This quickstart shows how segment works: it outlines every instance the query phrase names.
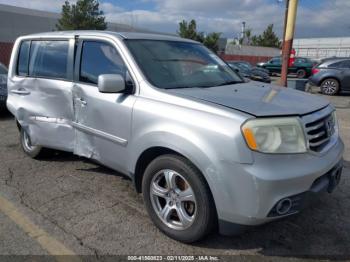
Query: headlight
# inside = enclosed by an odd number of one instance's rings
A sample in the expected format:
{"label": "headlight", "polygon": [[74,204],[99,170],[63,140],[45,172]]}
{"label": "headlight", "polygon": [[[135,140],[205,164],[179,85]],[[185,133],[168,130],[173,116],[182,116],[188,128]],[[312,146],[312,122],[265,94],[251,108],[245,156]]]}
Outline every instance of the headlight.
{"label": "headlight", "polygon": [[277,118],[255,119],[248,121],[242,125],[242,132],[246,141],[248,146],[253,150],[266,153],[299,153],[306,152],[306,145],[304,133],[300,123],[297,117],[287,117],[283,118]]}
{"label": "headlight", "polygon": [[339,125],[336,113],[336,111],[333,111],[332,116],[331,115],[334,126],[334,134],[337,138],[339,135]]}

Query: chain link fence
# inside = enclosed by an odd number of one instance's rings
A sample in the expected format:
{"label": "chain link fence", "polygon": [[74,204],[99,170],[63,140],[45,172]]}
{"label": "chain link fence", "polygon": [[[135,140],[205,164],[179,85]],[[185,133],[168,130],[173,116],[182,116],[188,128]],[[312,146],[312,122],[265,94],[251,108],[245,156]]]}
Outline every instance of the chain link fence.
{"label": "chain link fence", "polygon": [[13,43],[8,43],[0,42],[0,63],[4,64],[7,68],[9,63],[10,59],[11,53],[13,47]]}

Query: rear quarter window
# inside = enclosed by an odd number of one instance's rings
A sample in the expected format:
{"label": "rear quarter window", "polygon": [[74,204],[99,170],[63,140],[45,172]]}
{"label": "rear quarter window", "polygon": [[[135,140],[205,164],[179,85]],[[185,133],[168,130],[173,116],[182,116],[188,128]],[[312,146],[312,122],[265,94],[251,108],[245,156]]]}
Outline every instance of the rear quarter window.
{"label": "rear quarter window", "polygon": [[30,41],[23,41],[20,45],[18,56],[17,67],[16,74],[22,76],[27,76],[28,74],[29,53],[30,47]]}
{"label": "rear quarter window", "polygon": [[338,62],[332,63],[327,67],[332,68],[346,68],[347,64],[347,61],[340,61]]}

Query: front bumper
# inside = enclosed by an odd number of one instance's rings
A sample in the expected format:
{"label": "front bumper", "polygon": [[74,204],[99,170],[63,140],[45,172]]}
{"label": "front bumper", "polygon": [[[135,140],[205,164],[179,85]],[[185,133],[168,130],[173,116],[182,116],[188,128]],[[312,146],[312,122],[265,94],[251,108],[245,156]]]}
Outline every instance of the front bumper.
{"label": "front bumper", "polygon": [[[248,164],[231,164],[226,163],[222,165],[222,178],[218,186],[222,187],[221,193],[216,190],[214,196],[220,223],[220,232],[226,234],[228,230],[227,225],[232,223],[240,225],[252,226],[261,224],[272,221],[281,217],[290,215],[299,212],[302,206],[293,212],[287,213],[284,215],[274,215],[273,211],[279,201],[285,198],[300,196],[308,192],[313,193],[329,189],[329,182],[327,186],[322,178],[328,176],[335,170],[341,170],[344,147],[343,143],[340,138],[336,144],[323,154],[314,154],[310,153],[287,155],[279,155],[256,153],[254,151],[254,163],[250,165]],[[322,184],[318,183],[322,180]]]}

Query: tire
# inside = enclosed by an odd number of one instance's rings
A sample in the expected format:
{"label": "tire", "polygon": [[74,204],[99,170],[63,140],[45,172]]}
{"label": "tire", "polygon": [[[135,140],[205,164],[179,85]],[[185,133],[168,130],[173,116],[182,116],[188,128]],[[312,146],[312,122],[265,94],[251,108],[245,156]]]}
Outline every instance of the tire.
{"label": "tire", "polygon": [[142,189],[145,205],[148,213],[155,225],[168,236],[176,240],[186,243],[191,243],[201,239],[211,232],[216,223],[217,217],[215,205],[209,188],[204,178],[200,172],[193,164],[183,157],[175,155],[163,155],[152,161],[145,170],[142,183]]}
{"label": "tire", "polygon": [[41,146],[35,145],[36,146],[31,145],[30,138],[26,131],[22,128],[20,130],[20,143],[23,150],[26,154],[32,158],[36,159],[43,155],[43,149]]}
{"label": "tire", "polygon": [[323,80],[320,86],[321,90],[321,91],[323,94],[333,96],[339,93],[340,89],[340,86],[339,81],[333,78],[328,78],[324,80]]}
{"label": "tire", "polygon": [[297,78],[300,79],[306,78],[307,74],[306,70],[304,69],[298,69],[296,73],[297,74]]}

